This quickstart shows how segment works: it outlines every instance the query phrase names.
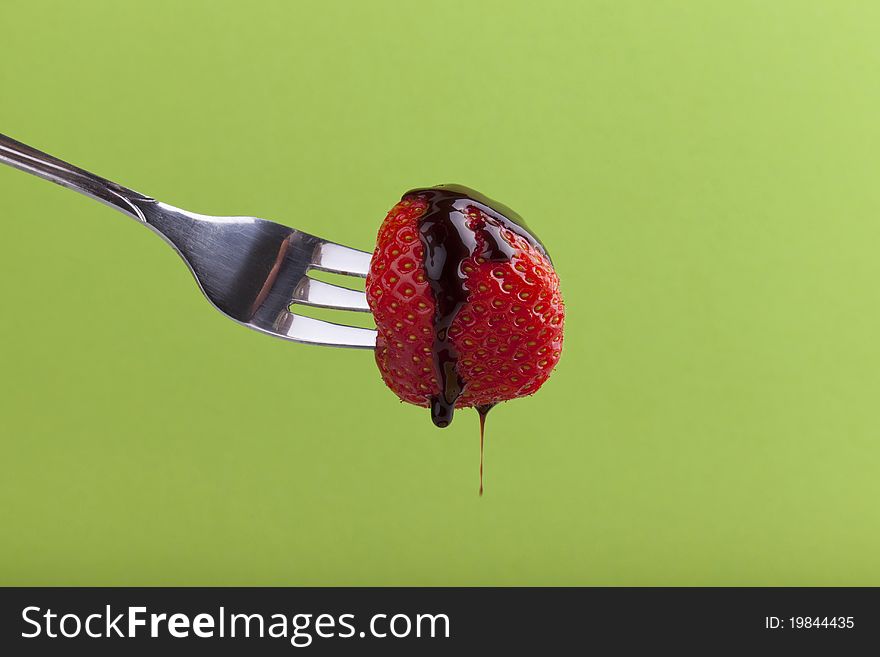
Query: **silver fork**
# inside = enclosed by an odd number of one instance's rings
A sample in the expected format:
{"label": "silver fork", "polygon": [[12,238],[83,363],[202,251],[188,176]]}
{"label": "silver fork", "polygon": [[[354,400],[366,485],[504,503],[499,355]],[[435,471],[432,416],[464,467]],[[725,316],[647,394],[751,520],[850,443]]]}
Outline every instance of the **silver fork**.
{"label": "silver fork", "polygon": [[375,347],[376,331],[314,319],[291,312],[291,306],[297,304],[334,309],[370,312],[364,293],[311,278],[307,274],[312,269],[364,278],[367,274],[371,255],[265,219],[243,216],[211,216],[194,213],[163,203],[88,172],[10,138],[0,133],[0,161],[78,192],[109,205],[150,228],[161,236],[179,253],[194,275],[203,293],[213,305],[228,317],[250,328],[291,341],[338,347],[371,348]]}

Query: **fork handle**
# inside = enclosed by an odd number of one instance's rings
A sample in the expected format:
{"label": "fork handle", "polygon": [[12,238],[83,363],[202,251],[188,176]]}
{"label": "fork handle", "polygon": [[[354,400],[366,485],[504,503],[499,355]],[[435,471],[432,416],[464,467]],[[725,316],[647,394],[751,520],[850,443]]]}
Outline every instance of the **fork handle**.
{"label": "fork handle", "polygon": [[145,224],[146,220],[137,202],[151,202],[153,199],[58,159],[0,133],[0,161],[13,167],[40,177],[83,194],[106,204]]}

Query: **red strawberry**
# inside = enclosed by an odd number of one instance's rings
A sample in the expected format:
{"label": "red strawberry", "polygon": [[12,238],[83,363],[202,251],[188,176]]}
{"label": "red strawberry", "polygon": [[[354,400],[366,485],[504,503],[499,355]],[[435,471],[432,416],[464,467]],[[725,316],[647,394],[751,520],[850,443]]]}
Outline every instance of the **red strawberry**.
{"label": "red strawberry", "polygon": [[404,402],[431,407],[435,425],[448,426],[454,408],[474,406],[484,415],[495,403],[535,393],[554,370],[562,348],[564,309],[557,276],[545,250],[515,213],[472,190],[457,185],[410,191],[389,213],[380,228],[366,283],[368,301],[378,328],[376,360],[384,381]]}

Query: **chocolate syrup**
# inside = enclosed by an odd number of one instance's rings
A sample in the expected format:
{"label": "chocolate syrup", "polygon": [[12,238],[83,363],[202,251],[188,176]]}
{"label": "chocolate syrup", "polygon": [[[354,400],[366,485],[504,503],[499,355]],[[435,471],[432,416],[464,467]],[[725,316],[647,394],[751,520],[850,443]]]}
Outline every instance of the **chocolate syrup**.
{"label": "chocolate syrup", "polygon": [[[403,197],[417,194],[426,198],[428,206],[419,221],[419,235],[424,248],[424,264],[427,278],[435,300],[434,337],[432,353],[440,390],[431,400],[431,418],[436,426],[443,428],[452,422],[455,402],[464,391],[466,384],[457,371],[458,354],[449,335],[449,330],[457,314],[469,298],[465,285],[466,276],[461,268],[462,261],[475,255],[491,262],[507,262],[514,256],[514,248],[502,236],[503,231],[508,230],[522,237],[550,261],[549,255],[539,240],[529,229],[520,216],[505,206],[492,200],[473,190],[459,185],[441,185],[436,187],[410,190]],[[468,210],[471,206],[478,209],[495,221],[482,222],[478,229],[468,227]],[[491,406],[477,408],[481,416],[481,433],[485,416]],[[476,231],[483,237],[481,253],[476,253],[478,244]]]}
{"label": "chocolate syrup", "polygon": [[485,420],[488,413],[496,404],[488,404],[476,407],[480,420],[480,450],[479,473],[479,495],[483,496],[483,467],[484,445],[484,438]]}

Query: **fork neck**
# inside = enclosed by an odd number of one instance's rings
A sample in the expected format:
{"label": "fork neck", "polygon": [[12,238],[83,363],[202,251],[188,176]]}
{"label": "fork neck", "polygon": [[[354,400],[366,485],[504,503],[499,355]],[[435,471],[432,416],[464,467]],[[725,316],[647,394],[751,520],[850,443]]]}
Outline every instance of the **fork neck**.
{"label": "fork neck", "polygon": [[4,135],[0,133],[0,161],[13,167],[73,190],[106,204],[143,223],[148,223],[140,207],[138,203],[151,202],[151,198],[77,167]]}

